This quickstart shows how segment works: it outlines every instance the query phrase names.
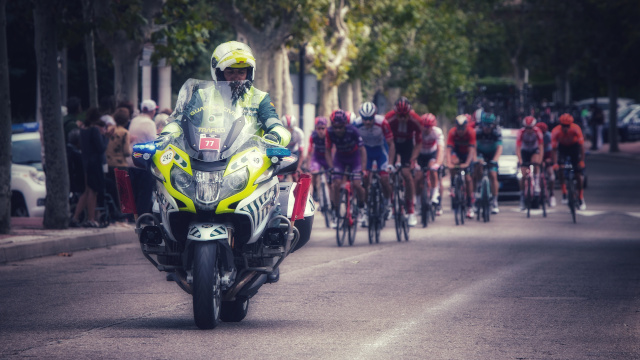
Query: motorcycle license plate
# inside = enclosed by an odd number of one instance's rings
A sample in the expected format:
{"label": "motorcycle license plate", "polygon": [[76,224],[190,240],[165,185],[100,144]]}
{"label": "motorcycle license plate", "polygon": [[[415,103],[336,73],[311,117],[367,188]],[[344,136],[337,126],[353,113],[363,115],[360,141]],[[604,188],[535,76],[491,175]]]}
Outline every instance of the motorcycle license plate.
{"label": "motorcycle license plate", "polygon": [[214,150],[219,151],[220,147],[220,140],[219,138],[207,137],[201,137],[200,139],[199,148],[201,151],[204,150]]}

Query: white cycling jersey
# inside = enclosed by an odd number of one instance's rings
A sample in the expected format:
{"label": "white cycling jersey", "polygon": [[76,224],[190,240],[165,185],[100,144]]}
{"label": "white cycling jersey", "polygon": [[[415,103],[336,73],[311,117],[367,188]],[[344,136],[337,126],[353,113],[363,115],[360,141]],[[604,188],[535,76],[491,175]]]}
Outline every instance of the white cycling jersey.
{"label": "white cycling jersey", "polygon": [[300,128],[296,126],[291,132],[291,139],[287,147],[290,151],[295,152],[299,152],[302,150],[303,146],[304,136],[304,132]]}
{"label": "white cycling jersey", "polygon": [[444,138],[443,131],[438,127],[434,126],[428,134],[423,131],[422,134],[422,146],[420,152],[422,154],[431,154],[439,149],[437,148],[444,149]]}

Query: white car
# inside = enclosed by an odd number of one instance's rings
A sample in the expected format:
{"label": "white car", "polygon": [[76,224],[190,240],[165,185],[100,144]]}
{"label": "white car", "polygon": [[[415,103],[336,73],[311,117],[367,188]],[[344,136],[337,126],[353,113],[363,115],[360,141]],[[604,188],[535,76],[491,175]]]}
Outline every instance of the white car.
{"label": "white car", "polygon": [[42,166],[40,133],[37,131],[18,133],[12,135],[12,157],[11,180],[12,197],[11,200],[11,216],[26,217],[41,217],[44,215],[46,192],[45,181],[45,177]]}
{"label": "white car", "polygon": [[502,128],[502,132],[503,150],[498,162],[499,170],[498,169],[499,192],[499,197],[518,197],[520,194],[519,183],[521,176],[516,153],[516,138],[518,129],[508,129]]}

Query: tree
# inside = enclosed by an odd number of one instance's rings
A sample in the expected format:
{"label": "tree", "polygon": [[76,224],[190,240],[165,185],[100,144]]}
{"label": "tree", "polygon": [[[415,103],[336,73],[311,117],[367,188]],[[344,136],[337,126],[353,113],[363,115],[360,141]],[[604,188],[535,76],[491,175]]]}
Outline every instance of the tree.
{"label": "tree", "polygon": [[10,98],[8,57],[7,53],[6,22],[6,0],[0,0],[0,118],[0,218],[0,234],[6,234],[10,232],[11,220],[11,107]]}
{"label": "tree", "polygon": [[94,38],[94,26],[92,4],[91,0],[82,0],[82,7],[83,19],[85,23],[89,28],[85,31],[84,38],[84,42],[87,66],[88,80],[90,99],[90,107],[99,107],[98,90],[98,84],[97,80]]}
{"label": "tree", "polygon": [[164,0],[122,0],[115,2],[108,0],[97,0],[93,2],[94,18],[97,24],[97,32],[100,39],[112,56],[114,67],[114,76],[115,96],[117,101],[128,100],[138,105],[138,78],[139,58],[145,43],[150,41],[152,32],[157,30],[154,26],[154,17],[160,13]]}
{"label": "tree", "polygon": [[69,182],[62,121],[61,116],[57,61],[57,23],[59,2],[48,0],[36,0],[34,12],[35,38],[35,44],[40,82],[39,90],[41,99],[41,108],[43,132],[43,141],[47,156],[45,161],[47,197],[43,224],[45,228],[54,229],[67,228],[69,215],[68,195],[69,191]]}

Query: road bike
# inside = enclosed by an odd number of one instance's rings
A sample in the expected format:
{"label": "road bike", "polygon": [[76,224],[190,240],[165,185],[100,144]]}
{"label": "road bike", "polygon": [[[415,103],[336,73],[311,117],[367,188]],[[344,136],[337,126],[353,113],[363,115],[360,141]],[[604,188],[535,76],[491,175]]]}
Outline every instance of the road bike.
{"label": "road bike", "polygon": [[337,244],[339,247],[343,246],[347,237],[349,246],[352,246],[355,240],[357,230],[358,208],[359,210],[358,201],[352,186],[352,180],[362,173],[354,173],[346,171],[347,172],[334,172],[331,174],[344,175],[344,180],[340,189],[339,198],[337,209],[336,220],[337,225],[336,230],[336,236]]}
{"label": "road bike", "polygon": [[323,170],[323,171],[312,173],[312,175],[319,175],[320,178],[319,185],[315,190],[315,195],[319,204],[320,210],[324,216],[326,228],[330,228],[334,215],[333,211],[331,210],[330,195],[329,187],[330,183],[327,179],[328,170]]}
{"label": "road bike", "polygon": [[[433,203],[432,199],[434,188],[431,187],[431,183],[429,179],[430,170],[429,166],[425,166],[420,169],[422,173],[422,189],[420,197],[421,212],[421,221],[423,227],[428,227],[428,221],[434,222],[435,220],[436,210],[437,204]],[[436,174],[437,177],[439,175],[439,171]]]}
{"label": "road bike", "polygon": [[386,220],[386,201],[383,195],[381,178],[378,169],[374,169],[369,172],[371,173],[368,189],[367,202],[368,226],[369,244],[379,243],[381,229],[384,228]]}
{"label": "road bike", "polygon": [[[543,217],[546,217],[546,192],[545,190],[547,185],[546,180],[546,174],[542,171],[544,171],[540,164],[528,163],[522,166],[527,169],[523,175],[524,179],[523,180],[525,196],[525,204],[527,211],[527,216],[529,219],[531,209],[540,206],[543,212]],[[539,173],[540,189],[539,194],[535,195],[534,184],[534,169],[537,167],[541,168]]]}
{"label": "road bike", "polygon": [[403,237],[405,241],[409,241],[409,227],[405,207],[405,188],[404,179],[401,173],[402,168],[397,168],[391,175],[391,179],[393,183],[393,208],[397,241],[401,242]]}
{"label": "road bike", "polygon": [[485,162],[478,163],[482,166],[482,176],[480,182],[476,191],[476,197],[477,219],[479,222],[482,217],[483,222],[490,222],[492,192],[491,194],[491,182],[489,176],[489,165],[495,165],[495,162],[491,161],[489,163]]}
{"label": "road bike", "polygon": [[564,179],[567,189],[567,203],[569,207],[573,222],[573,223],[577,223],[576,216],[576,212],[579,202],[578,198],[577,183],[577,179],[575,175],[575,172],[571,163],[571,157],[567,156],[564,162],[564,165],[561,165],[562,170],[564,173]]}
{"label": "road bike", "polygon": [[451,182],[451,193],[452,207],[454,212],[454,216],[456,225],[464,225],[464,221],[466,213],[467,196],[466,195],[466,178],[465,180],[466,169],[461,168],[459,165],[455,165],[453,171],[454,169],[454,174],[453,178]]}

